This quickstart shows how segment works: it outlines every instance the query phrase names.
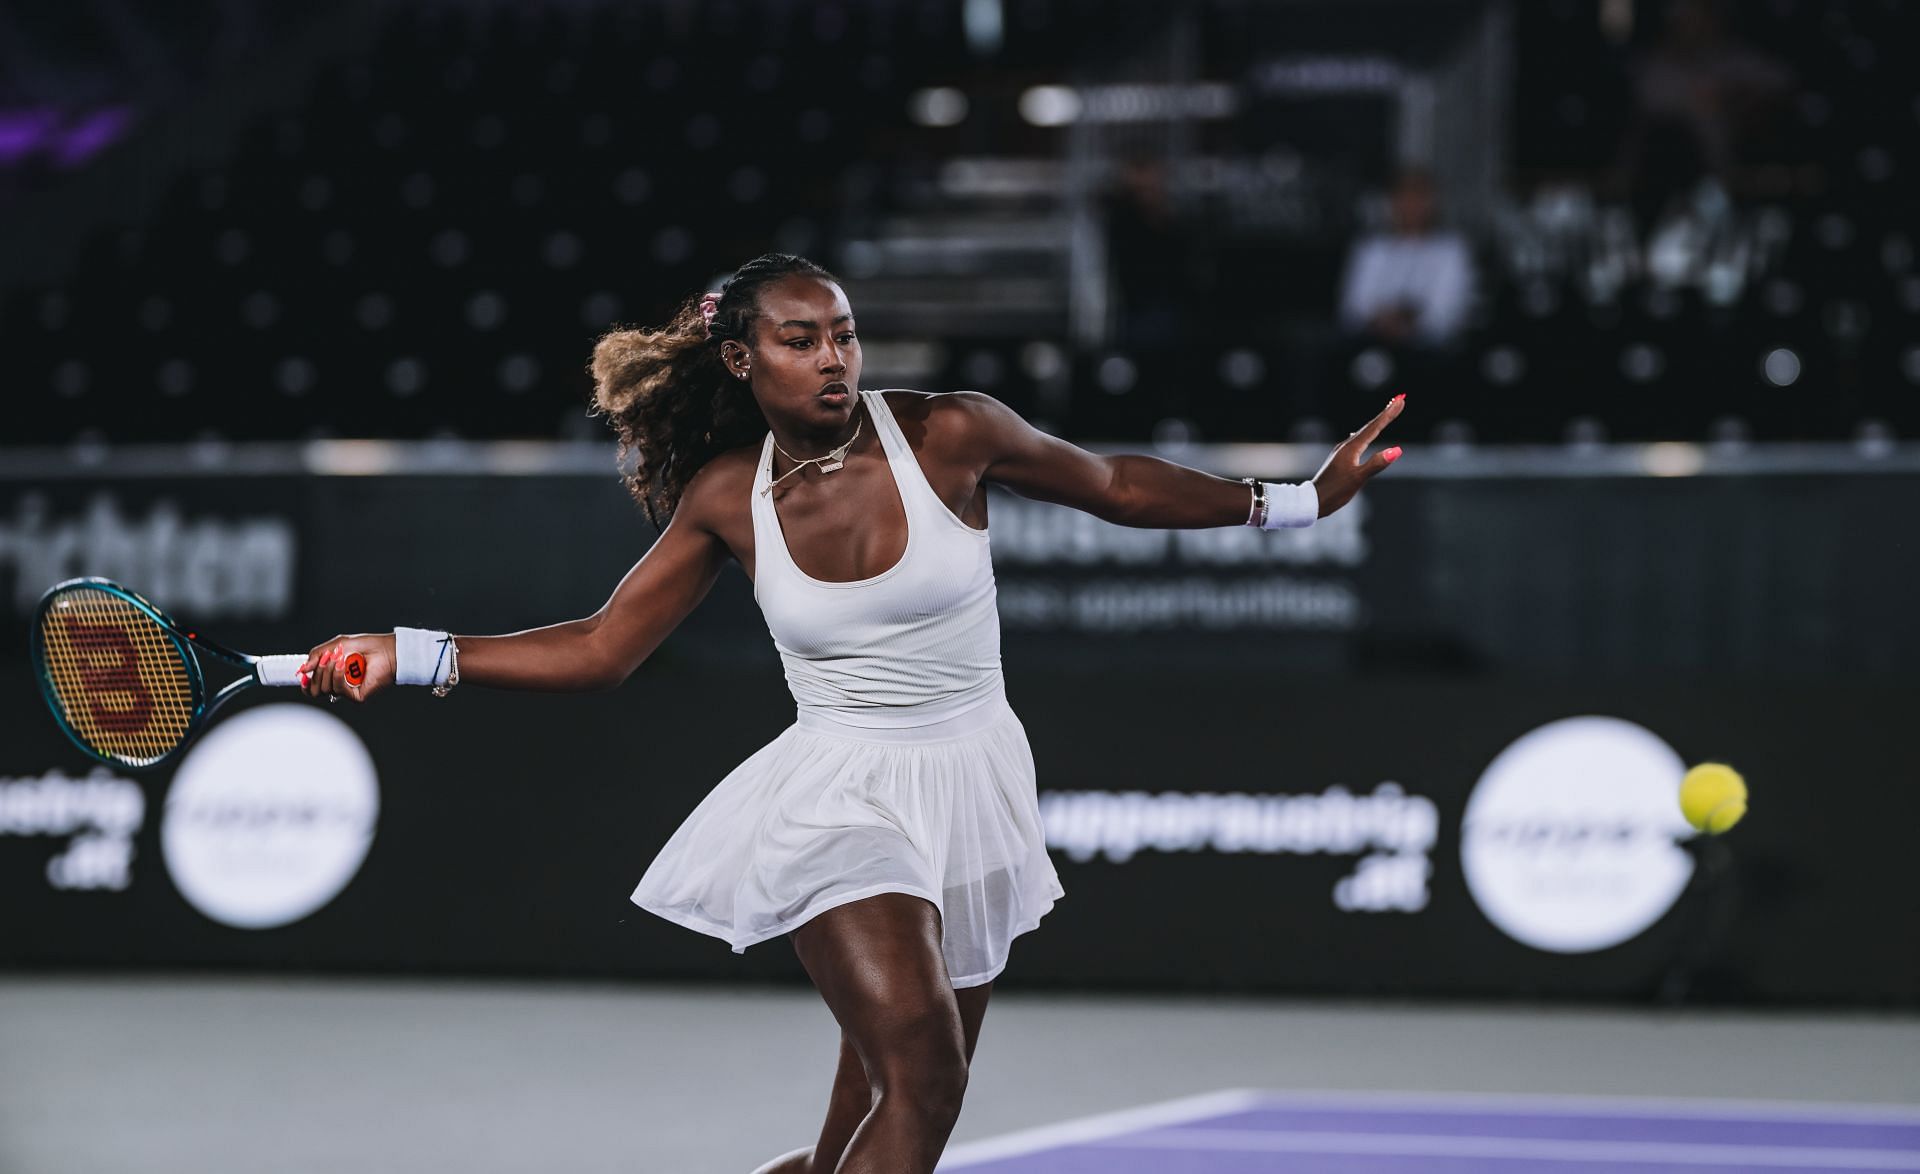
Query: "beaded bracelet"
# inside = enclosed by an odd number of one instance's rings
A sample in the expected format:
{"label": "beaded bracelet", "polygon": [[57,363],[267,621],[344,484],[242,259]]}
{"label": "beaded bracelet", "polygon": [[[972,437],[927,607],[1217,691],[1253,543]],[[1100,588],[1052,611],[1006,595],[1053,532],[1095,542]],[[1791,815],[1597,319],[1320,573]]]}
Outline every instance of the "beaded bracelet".
{"label": "beaded bracelet", "polygon": [[[458,655],[457,643],[450,632],[441,639],[442,654],[450,658],[449,671],[444,683],[432,686],[431,691],[435,697],[445,697],[459,682]],[[438,676],[438,662],[436,662],[435,676]]]}

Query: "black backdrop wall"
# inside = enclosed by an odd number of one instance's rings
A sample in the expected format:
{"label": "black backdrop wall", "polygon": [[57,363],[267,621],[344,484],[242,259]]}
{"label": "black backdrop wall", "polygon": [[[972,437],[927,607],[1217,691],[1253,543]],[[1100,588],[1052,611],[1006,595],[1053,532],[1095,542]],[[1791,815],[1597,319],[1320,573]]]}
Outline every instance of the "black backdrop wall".
{"label": "black backdrop wall", "polygon": [[[1383,479],[1345,512],[1305,532],[1141,533],[1009,497],[992,503],[1009,693],[1032,738],[1066,899],[1016,949],[1008,977],[1031,984],[1792,1001],[1920,1002],[1920,902],[1910,832],[1920,814],[1911,757],[1914,531],[1920,476]],[[696,615],[618,692],[578,696],[403,692],[361,709],[261,693],[221,718],[180,765],[144,776],[92,767],[46,715],[24,659],[25,617],[43,587],[74,573],[109,574],[238,648],[297,652],[333,634],[411,624],[497,633],[592,612],[651,538],[610,477],[597,475],[27,478],[0,481],[0,582],[16,620],[0,650],[0,966],[135,965],[669,976],[798,976],[782,942],[744,954],[643,913],[625,899],[656,849],[709,786],[792,719],[792,705],[744,576],[730,571]],[[1689,839],[1671,799],[1685,764],[1732,762],[1753,785],[1753,813],[1724,840]]]}

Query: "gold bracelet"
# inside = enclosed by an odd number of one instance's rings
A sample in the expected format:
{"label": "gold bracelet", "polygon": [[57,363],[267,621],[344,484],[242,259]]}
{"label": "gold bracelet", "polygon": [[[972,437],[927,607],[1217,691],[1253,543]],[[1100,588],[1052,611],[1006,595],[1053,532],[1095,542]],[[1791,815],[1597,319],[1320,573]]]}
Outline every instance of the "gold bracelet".
{"label": "gold bracelet", "polygon": [[457,643],[450,632],[447,636],[447,649],[450,660],[448,678],[441,684],[432,686],[432,694],[437,697],[445,697],[459,682],[458,657]]}

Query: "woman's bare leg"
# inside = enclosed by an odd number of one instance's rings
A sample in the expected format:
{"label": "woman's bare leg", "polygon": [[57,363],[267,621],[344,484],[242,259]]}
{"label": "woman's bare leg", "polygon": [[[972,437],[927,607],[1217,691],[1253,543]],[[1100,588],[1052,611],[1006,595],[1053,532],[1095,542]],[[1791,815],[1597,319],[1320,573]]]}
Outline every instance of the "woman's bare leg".
{"label": "woman's bare leg", "polygon": [[984,987],[955,992],[945,968],[937,909],[924,899],[889,892],[841,906],[811,920],[792,935],[796,953],[843,1030],[842,1060],[822,1137],[811,1155],[790,1154],[768,1169],[785,1174],[931,1174],[958,1114],[966,1083],[968,1063],[990,989]]}
{"label": "woman's bare leg", "polygon": [[806,1147],[785,1154],[755,1169],[752,1174],[810,1174],[811,1168],[810,1163],[814,1147]]}
{"label": "woman's bare leg", "polygon": [[864,1069],[850,1042],[843,1032],[838,1064],[830,1097],[825,1124],[815,1145],[788,1153],[756,1170],[753,1174],[831,1174],[853,1132],[871,1109],[872,1097]]}
{"label": "woman's bare leg", "polygon": [[990,981],[986,983],[953,991],[961,1014],[965,1040],[965,1054],[969,1064],[973,1058],[993,985]]}
{"label": "woman's bare leg", "polygon": [[[843,1031],[834,1082],[825,1121],[816,1145],[789,1152],[755,1170],[753,1174],[833,1174],[854,1132],[874,1107],[874,1099],[864,1066],[849,1034]],[[994,984],[990,982],[952,992],[958,1007],[964,1038],[964,1053],[969,1064],[974,1054]]]}

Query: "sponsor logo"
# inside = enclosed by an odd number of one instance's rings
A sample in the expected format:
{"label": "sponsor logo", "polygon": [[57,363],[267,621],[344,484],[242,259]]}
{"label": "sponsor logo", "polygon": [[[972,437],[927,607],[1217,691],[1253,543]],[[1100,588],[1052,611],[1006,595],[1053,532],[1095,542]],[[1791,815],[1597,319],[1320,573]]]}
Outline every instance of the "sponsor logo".
{"label": "sponsor logo", "polygon": [[192,747],[174,777],[161,821],[161,850],[174,884],[189,903],[212,920],[237,928],[266,929],[293,923],[327,905],[354,879],[370,848],[378,815],[378,785],[372,757],[343,721],[304,705],[276,704],[252,708],[213,727]]}
{"label": "sponsor logo", "polygon": [[1371,549],[1364,529],[1370,508],[1363,497],[1310,527],[1267,531],[1231,526],[1192,530],[1153,530],[1117,525],[1073,509],[996,493],[992,501],[992,541],[1001,621],[1008,629],[1105,633],[1168,631],[1352,632],[1366,625],[1366,609],[1355,585],[1337,573],[1364,565]]}
{"label": "sponsor logo", "polygon": [[15,572],[13,595],[18,613],[29,615],[43,592],[55,583],[82,575],[97,575],[127,584],[167,608],[193,614],[197,621],[226,618],[278,618],[288,613],[292,602],[296,543],[294,527],[285,519],[272,517],[232,519],[185,517],[171,500],[157,500],[142,521],[125,517],[113,493],[95,493],[79,516],[52,516],[45,496],[29,492],[15,502],[11,517],[0,516],[0,569],[10,564]]}
{"label": "sponsor logo", "polygon": [[55,769],[37,777],[0,778],[0,836],[71,838],[65,849],[49,859],[44,872],[51,887],[60,890],[125,890],[130,883],[135,837],[144,823],[146,799],[138,783],[99,765],[83,778],[75,778]]}
{"label": "sponsor logo", "polygon": [[1693,834],[1677,807],[1677,787],[1685,769],[1682,758],[1656,734],[1632,722],[1605,716],[1582,716],[1556,721],[1525,734],[1495,757],[1476,784],[1463,815],[1461,852],[1465,880],[1476,903],[1493,924],[1515,940],[1544,951],[1570,953],[1597,951],[1628,941],[1658,922],[1676,902],[1693,872],[1692,858],[1678,843]]}
{"label": "sponsor logo", "polygon": [[1217,580],[1193,578],[1174,580],[1105,579],[1069,584],[1012,581],[997,588],[999,613],[1008,627],[1104,632],[1164,630],[1210,630],[1259,629],[1346,631],[1359,627],[1364,613],[1358,595],[1348,584],[1277,576],[1252,579]]}
{"label": "sponsor logo", "polygon": [[1385,782],[1363,795],[1335,785],[1318,794],[1044,791],[1038,799],[1048,846],[1081,863],[1100,857],[1121,864],[1143,851],[1245,853],[1272,855],[1360,855],[1353,872],[1336,882],[1332,895],[1335,907],[1345,912],[1418,912],[1429,900],[1430,858],[1439,827],[1438,807],[1428,797],[1406,793],[1397,783]]}
{"label": "sponsor logo", "polygon": [[1370,507],[1365,498],[1356,498],[1341,510],[1304,528],[1262,531],[1241,525],[1188,530],[1159,530],[1122,526],[1070,508],[996,492],[991,499],[991,537],[995,565],[1062,567],[1217,567],[1226,568],[1295,567],[1326,565],[1354,568],[1366,562],[1370,547],[1363,529]]}

